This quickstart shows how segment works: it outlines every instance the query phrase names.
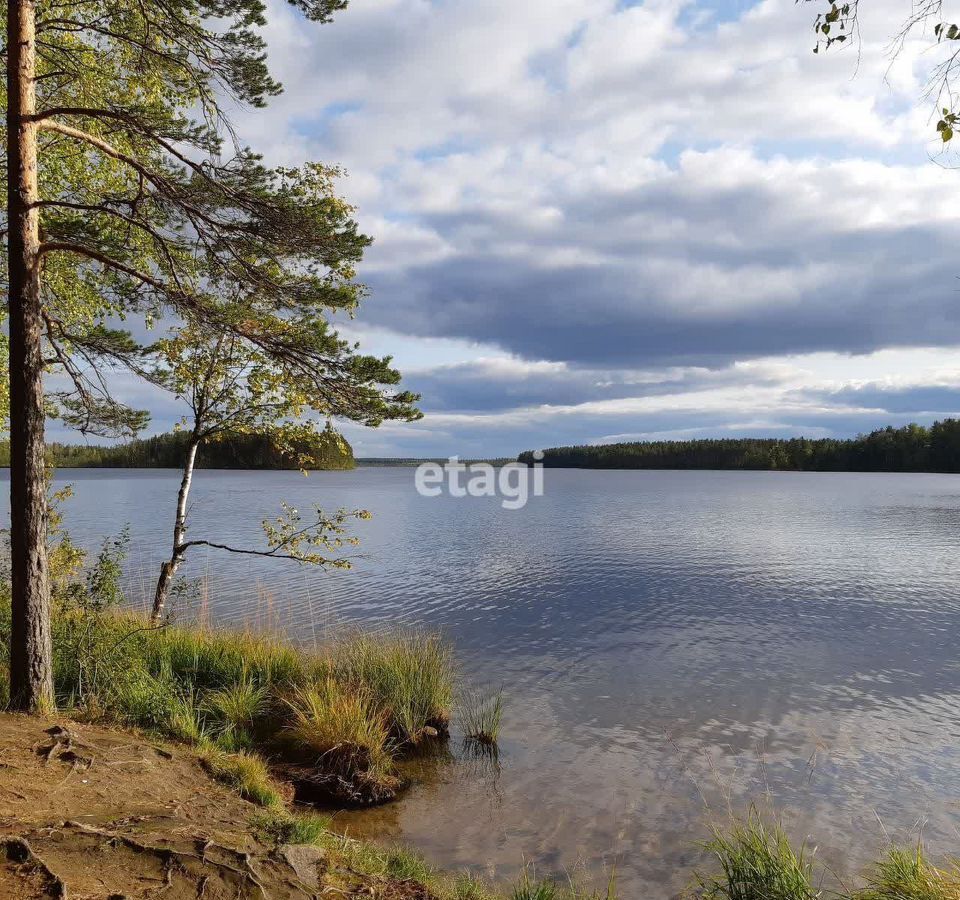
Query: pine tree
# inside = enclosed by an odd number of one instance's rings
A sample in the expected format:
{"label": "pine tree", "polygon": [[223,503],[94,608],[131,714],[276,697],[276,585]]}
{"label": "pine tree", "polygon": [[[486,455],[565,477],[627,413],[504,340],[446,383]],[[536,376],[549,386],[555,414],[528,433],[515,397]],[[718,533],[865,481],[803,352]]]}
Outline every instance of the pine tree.
{"label": "pine tree", "polygon": [[[354,308],[361,294],[353,269],[368,242],[331,188],[329,170],[313,166],[285,170],[271,169],[238,142],[223,110],[234,104],[263,105],[281,89],[267,70],[265,45],[257,30],[265,23],[265,3],[252,0],[7,0],[6,81],[7,267],[9,314],[12,603],[11,698],[14,708],[39,711],[53,704],[45,538],[44,417],[53,412],[92,434],[131,433],[144,423],[143,413],[123,407],[110,396],[104,371],[118,365],[142,370],[141,348],[113,326],[119,317],[140,316],[145,322],[176,317],[225,335],[235,335],[269,357],[282,360],[290,355],[290,334],[268,326],[289,317],[304,326],[321,321],[325,310]],[[242,283],[277,315],[251,320],[218,286]],[[306,19],[323,24],[346,5],[344,0],[293,0]],[[53,363],[70,378],[71,389],[51,398],[43,395],[44,370]],[[388,401],[403,416],[412,398],[400,393]]]}

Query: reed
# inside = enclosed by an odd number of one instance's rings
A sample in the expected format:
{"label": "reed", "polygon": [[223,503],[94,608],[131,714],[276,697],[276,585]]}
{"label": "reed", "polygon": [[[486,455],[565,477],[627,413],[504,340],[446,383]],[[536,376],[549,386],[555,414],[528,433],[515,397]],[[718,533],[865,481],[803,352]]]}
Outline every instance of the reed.
{"label": "reed", "polygon": [[486,695],[469,690],[462,693],[458,707],[459,723],[466,739],[487,746],[495,746],[499,739],[503,709],[502,690],[492,695]]}

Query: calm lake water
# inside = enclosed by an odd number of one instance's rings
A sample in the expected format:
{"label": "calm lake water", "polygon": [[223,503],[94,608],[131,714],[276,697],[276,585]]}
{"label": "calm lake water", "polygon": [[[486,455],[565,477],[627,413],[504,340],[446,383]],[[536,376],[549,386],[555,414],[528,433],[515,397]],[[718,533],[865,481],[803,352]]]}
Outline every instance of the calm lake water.
{"label": "calm lake water", "polygon": [[[216,621],[272,621],[303,640],[321,640],[331,629],[359,622],[372,629],[419,623],[443,629],[456,645],[469,678],[506,692],[504,739],[498,763],[464,758],[454,740],[451,758],[424,768],[421,780],[399,804],[339,819],[351,832],[414,842],[435,863],[450,868],[485,866],[495,876],[511,877],[525,858],[544,872],[616,864],[624,898],[668,897],[687,885],[709,822],[754,804],[777,811],[794,837],[810,835],[821,857],[843,877],[857,873],[889,835],[915,841],[918,826],[933,850],[956,850],[960,808],[960,558],[960,477],[935,475],[547,470],[545,495],[518,511],[505,511],[494,498],[422,498],[415,492],[413,469],[383,468],[340,473],[200,472],[195,485],[191,537],[251,544],[259,540],[258,522],[286,499],[301,507],[366,507],[375,518],[355,525],[363,544],[353,572],[329,573],[209,551],[195,553],[186,574],[206,577],[205,603]],[[129,525],[133,541],[127,576],[132,594],[143,597],[151,591],[160,547],[168,545],[177,474],[169,471],[74,470],[58,476],[76,489],[65,510],[68,526],[88,545]]]}

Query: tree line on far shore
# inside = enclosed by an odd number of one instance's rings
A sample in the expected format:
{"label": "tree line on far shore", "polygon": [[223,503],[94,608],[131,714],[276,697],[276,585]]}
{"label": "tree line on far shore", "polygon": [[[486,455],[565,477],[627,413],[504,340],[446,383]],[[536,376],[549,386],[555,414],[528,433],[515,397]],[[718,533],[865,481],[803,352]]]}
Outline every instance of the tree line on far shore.
{"label": "tree line on far shore", "polygon": [[[351,446],[339,433],[329,429],[301,440],[296,453],[291,455],[267,434],[249,434],[229,435],[219,440],[205,444],[198,453],[197,468],[228,469],[306,469],[317,470],[354,468],[355,462]],[[48,464],[56,468],[182,468],[190,439],[188,432],[172,432],[111,446],[53,443],[47,445]],[[10,449],[8,440],[0,443],[0,467],[9,466]]]}
{"label": "tree line on far shore", "polygon": [[[638,442],[560,447],[544,450],[543,464],[548,467],[637,469],[710,469],[898,472],[960,472],[960,419],[945,419],[927,427],[913,423],[897,429],[890,426],[850,439],[822,438],[761,439],[749,438]],[[534,463],[533,450],[519,455],[519,462]]]}

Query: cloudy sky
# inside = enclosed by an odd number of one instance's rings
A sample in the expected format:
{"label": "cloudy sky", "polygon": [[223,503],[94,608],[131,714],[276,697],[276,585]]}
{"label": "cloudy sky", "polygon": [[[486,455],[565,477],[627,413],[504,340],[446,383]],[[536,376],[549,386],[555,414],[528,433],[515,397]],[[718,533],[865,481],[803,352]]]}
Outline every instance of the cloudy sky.
{"label": "cloudy sky", "polygon": [[[360,272],[372,294],[349,330],[368,350],[394,354],[410,388],[423,393],[421,424],[345,429],[359,455],[497,455],[564,443],[718,435],[850,435],[879,426],[960,414],[960,174],[940,151],[923,91],[929,67],[940,58],[923,39],[891,61],[888,42],[909,6],[881,0],[864,8],[860,50],[812,54],[814,5],[786,0],[698,2],[674,0],[354,0],[331,26],[310,26],[285,4],[274,3],[267,28],[273,64],[287,91],[268,110],[237,117],[242,135],[274,163],[316,159],[343,165],[350,175],[340,186],[375,242]],[[154,403],[156,431],[168,426],[172,412]]]}

